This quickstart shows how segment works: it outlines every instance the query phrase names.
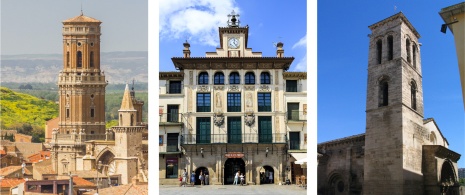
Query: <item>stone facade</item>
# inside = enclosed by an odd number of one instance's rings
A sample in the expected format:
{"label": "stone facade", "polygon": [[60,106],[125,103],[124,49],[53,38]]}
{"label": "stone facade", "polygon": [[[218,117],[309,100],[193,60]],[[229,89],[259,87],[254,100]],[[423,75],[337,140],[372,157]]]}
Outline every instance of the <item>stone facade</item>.
{"label": "stone facade", "polygon": [[[457,181],[457,162],[461,155],[447,149],[448,143],[437,126],[433,119],[423,119],[423,100],[420,49],[418,40],[421,36],[401,12],[369,26],[371,30],[369,50],[367,95],[366,104],[366,130],[365,134],[319,144],[318,189],[319,194],[437,194],[442,191],[458,192]],[[452,184],[454,187],[445,187]]]}
{"label": "stone facade", "polygon": [[190,57],[190,43],[184,43],[183,57],[175,57],[171,59],[180,72],[160,72],[160,104],[159,113],[160,119],[159,130],[160,165],[159,170],[160,184],[177,184],[179,176],[185,168],[190,173],[208,170],[210,184],[232,184],[235,172],[240,171],[245,174],[245,182],[251,184],[258,184],[266,182],[260,177],[271,172],[275,185],[292,177],[291,166],[294,161],[301,160],[292,157],[289,151],[306,154],[306,145],[304,141],[306,133],[306,96],[306,72],[286,72],[294,58],[284,56],[283,43],[277,43],[277,57],[262,57],[262,52],[254,52],[247,46],[248,38],[248,26],[240,27],[238,23],[231,24],[226,27],[220,27],[219,31],[221,47],[214,52],[207,52],[205,57]]}

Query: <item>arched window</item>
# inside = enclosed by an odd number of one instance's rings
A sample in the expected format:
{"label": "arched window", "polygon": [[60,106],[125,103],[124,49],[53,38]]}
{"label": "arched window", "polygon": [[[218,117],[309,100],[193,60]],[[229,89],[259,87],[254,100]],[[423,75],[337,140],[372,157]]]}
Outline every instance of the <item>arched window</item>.
{"label": "arched window", "polygon": [[198,84],[208,84],[208,74],[207,72],[203,72],[199,74],[198,80]]}
{"label": "arched window", "polygon": [[270,78],[270,74],[267,72],[262,72],[260,76],[261,85],[262,84],[269,84],[271,83]]}
{"label": "arched window", "polygon": [[406,41],[406,45],[407,59],[408,62],[411,62],[411,57],[410,50],[411,44],[410,46],[410,41],[408,38]]}
{"label": "arched window", "polygon": [[379,107],[383,106],[387,106],[388,104],[388,82],[386,78],[379,83]]}
{"label": "arched window", "polygon": [[94,54],[91,50],[90,55],[90,67],[94,67]]}
{"label": "arched window", "polygon": [[224,74],[221,72],[217,72],[216,74],[215,72],[214,79],[214,84],[217,85],[223,85],[224,83]]}
{"label": "arched window", "polygon": [[378,64],[381,64],[382,60],[382,40],[378,40],[376,44],[377,48],[377,59],[376,57]]}
{"label": "arched window", "polygon": [[416,70],[416,59],[417,55],[416,57],[417,49],[417,48],[416,44],[413,44],[412,50],[413,56],[412,54],[413,60],[413,66]]}
{"label": "arched window", "polygon": [[253,72],[247,72],[245,75],[245,84],[255,84],[255,76]]}
{"label": "arched window", "polygon": [[67,61],[66,65],[69,69],[70,63],[70,57],[69,50],[66,55],[66,63]]}
{"label": "arched window", "polygon": [[234,73],[230,73],[229,78],[229,84],[240,84],[240,76],[238,72],[232,72]]}
{"label": "arched window", "polygon": [[130,126],[134,126],[134,116],[135,115],[131,114],[130,121]]}
{"label": "arched window", "polygon": [[437,139],[435,133],[432,131],[430,135],[430,142],[434,145],[438,144],[437,143]]}
{"label": "arched window", "polygon": [[80,51],[78,51],[77,54],[76,64],[78,68],[82,67],[82,52]]}
{"label": "arched window", "polygon": [[388,60],[392,60],[393,58],[393,37],[391,34],[390,37],[389,35],[387,39],[388,43]]}
{"label": "arched window", "polygon": [[122,121],[122,114],[120,114],[119,117],[119,126],[123,126]]}
{"label": "arched window", "polygon": [[417,110],[417,104],[416,97],[417,87],[415,82],[413,80],[410,85],[411,85],[411,105],[412,109]]}

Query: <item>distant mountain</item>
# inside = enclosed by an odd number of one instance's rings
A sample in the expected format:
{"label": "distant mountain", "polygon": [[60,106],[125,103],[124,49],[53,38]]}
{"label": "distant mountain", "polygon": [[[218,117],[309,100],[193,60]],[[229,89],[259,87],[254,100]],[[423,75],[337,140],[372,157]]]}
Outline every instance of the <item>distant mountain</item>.
{"label": "distant mountain", "polygon": [[15,92],[9,89],[4,87],[0,87],[0,96],[1,114],[0,121],[2,129],[7,129],[21,126],[27,123],[34,126],[44,127],[46,121],[58,116],[58,106],[55,102],[49,101],[42,99],[26,94]]}
{"label": "distant mountain", "polygon": [[[63,65],[63,58],[62,54],[27,54],[23,55],[2,55],[1,60],[0,77],[2,82],[30,83],[34,82],[45,83],[56,83],[58,78],[58,74]],[[101,69],[105,72],[106,78],[110,83],[128,83],[134,79],[138,82],[148,83],[148,54],[146,51],[142,52],[135,51],[133,52],[101,52]]]}

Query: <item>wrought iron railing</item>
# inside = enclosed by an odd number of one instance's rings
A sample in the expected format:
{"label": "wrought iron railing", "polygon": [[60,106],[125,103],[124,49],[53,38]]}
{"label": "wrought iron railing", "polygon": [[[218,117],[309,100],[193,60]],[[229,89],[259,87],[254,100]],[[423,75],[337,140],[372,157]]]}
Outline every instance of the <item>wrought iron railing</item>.
{"label": "wrought iron railing", "polygon": [[189,134],[183,134],[181,140],[181,144],[205,144],[226,143],[234,144],[237,143],[286,143],[287,137],[285,133],[262,134],[252,133],[245,134]]}
{"label": "wrought iron railing", "polygon": [[292,150],[300,150],[300,141],[289,141],[289,149]]}
{"label": "wrought iron railing", "polygon": [[183,83],[177,84],[179,83],[167,83],[166,85],[165,83],[166,90],[166,94],[183,94]]}
{"label": "wrought iron railing", "polygon": [[183,122],[182,118],[182,114],[180,113],[160,113],[159,116],[160,117],[159,120],[160,123],[181,123]]}
{"label": "wrought iron railing", "polygon": [[307,120],[307,113],[302,111],[296,110],[291,110],[287,112],[287,120],[290,121],[303,121]]}
{"label": "wrought iron railing", "polygon": [[178,145],[176,144],[177,145],[171,144],[161,144],[163,145],[159,145],[159,151],[162,152],[178,152],[180,151]]}

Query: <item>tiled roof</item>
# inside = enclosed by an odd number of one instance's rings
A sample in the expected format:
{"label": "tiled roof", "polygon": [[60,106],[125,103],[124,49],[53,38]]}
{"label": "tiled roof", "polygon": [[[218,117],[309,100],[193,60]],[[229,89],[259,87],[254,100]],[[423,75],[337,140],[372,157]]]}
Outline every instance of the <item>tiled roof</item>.
{"label": "tiled roof", "polygon": [[[2,176],[6,176],[11,174],[19,170],[21,170],[22,167],[20,166],[7,166],[9,167],[5,167],[1,169],[0,170],[0,175]],[[28,175],[32,175],[32,174],[29,170],[25,168],[25,173],[23,174]]]}
{"label": "tiled roof", "polygon": [[40,162],[38,161],[43,160],[50,159],[51,153],[50,151],[40,151],[40,152],[29,156],[28,158],[29,162],[33,163]]}
{"label": "tiled roof", "polygon": [[80,15],[63,21],[63,23],[76,22],[93,22],[100,23],[102,22],[98,20],[87,16],[85,16],[82,14]]}
{"label": "tiled roof", "polygon": [[0,150],[0,155],[5,155],[6,154],[5,150]]}
{"label": "tiled roof", "polygon": [[[71,174],[74,174],[78,176],[78,177],[85,178],[95,178],[97,174],[97,171],[95,170],[87,170],[85,171],[71,171]],[[101,177],[101,172],[100,175]]]}
{"label": "tiled roof", "polygon": [[73,177],[73,182],[75,186],[86,187],[91,187],[95,186],[95,184],[80,177]]}
{"label": "tiled roof", "polygon": [[[133,195],[148,194],[148,185],[141,185],[127,184],[125,185],[124,185],[112,187],[101,189],[99,189],[99,193],[102,194],[109,194],[128,195]],[[95,189],[94,191],[92,191],[84,193],[86,195],[92,195],[96,193]]]}
{"label": "tiled roof", "polygon": [[5,179],[0,179],[0,184],[1,188],[10,188],[18,185],[19,184],[24,183],[25,181],[24,179],[10,178],[3,178]]}
{"label": "tiled roof", "polygon": [[53,169],[52,164],[50,159],[37,163],[36,162],[33,166],[34,170],[42,174],[56,174],[56,173]]}

